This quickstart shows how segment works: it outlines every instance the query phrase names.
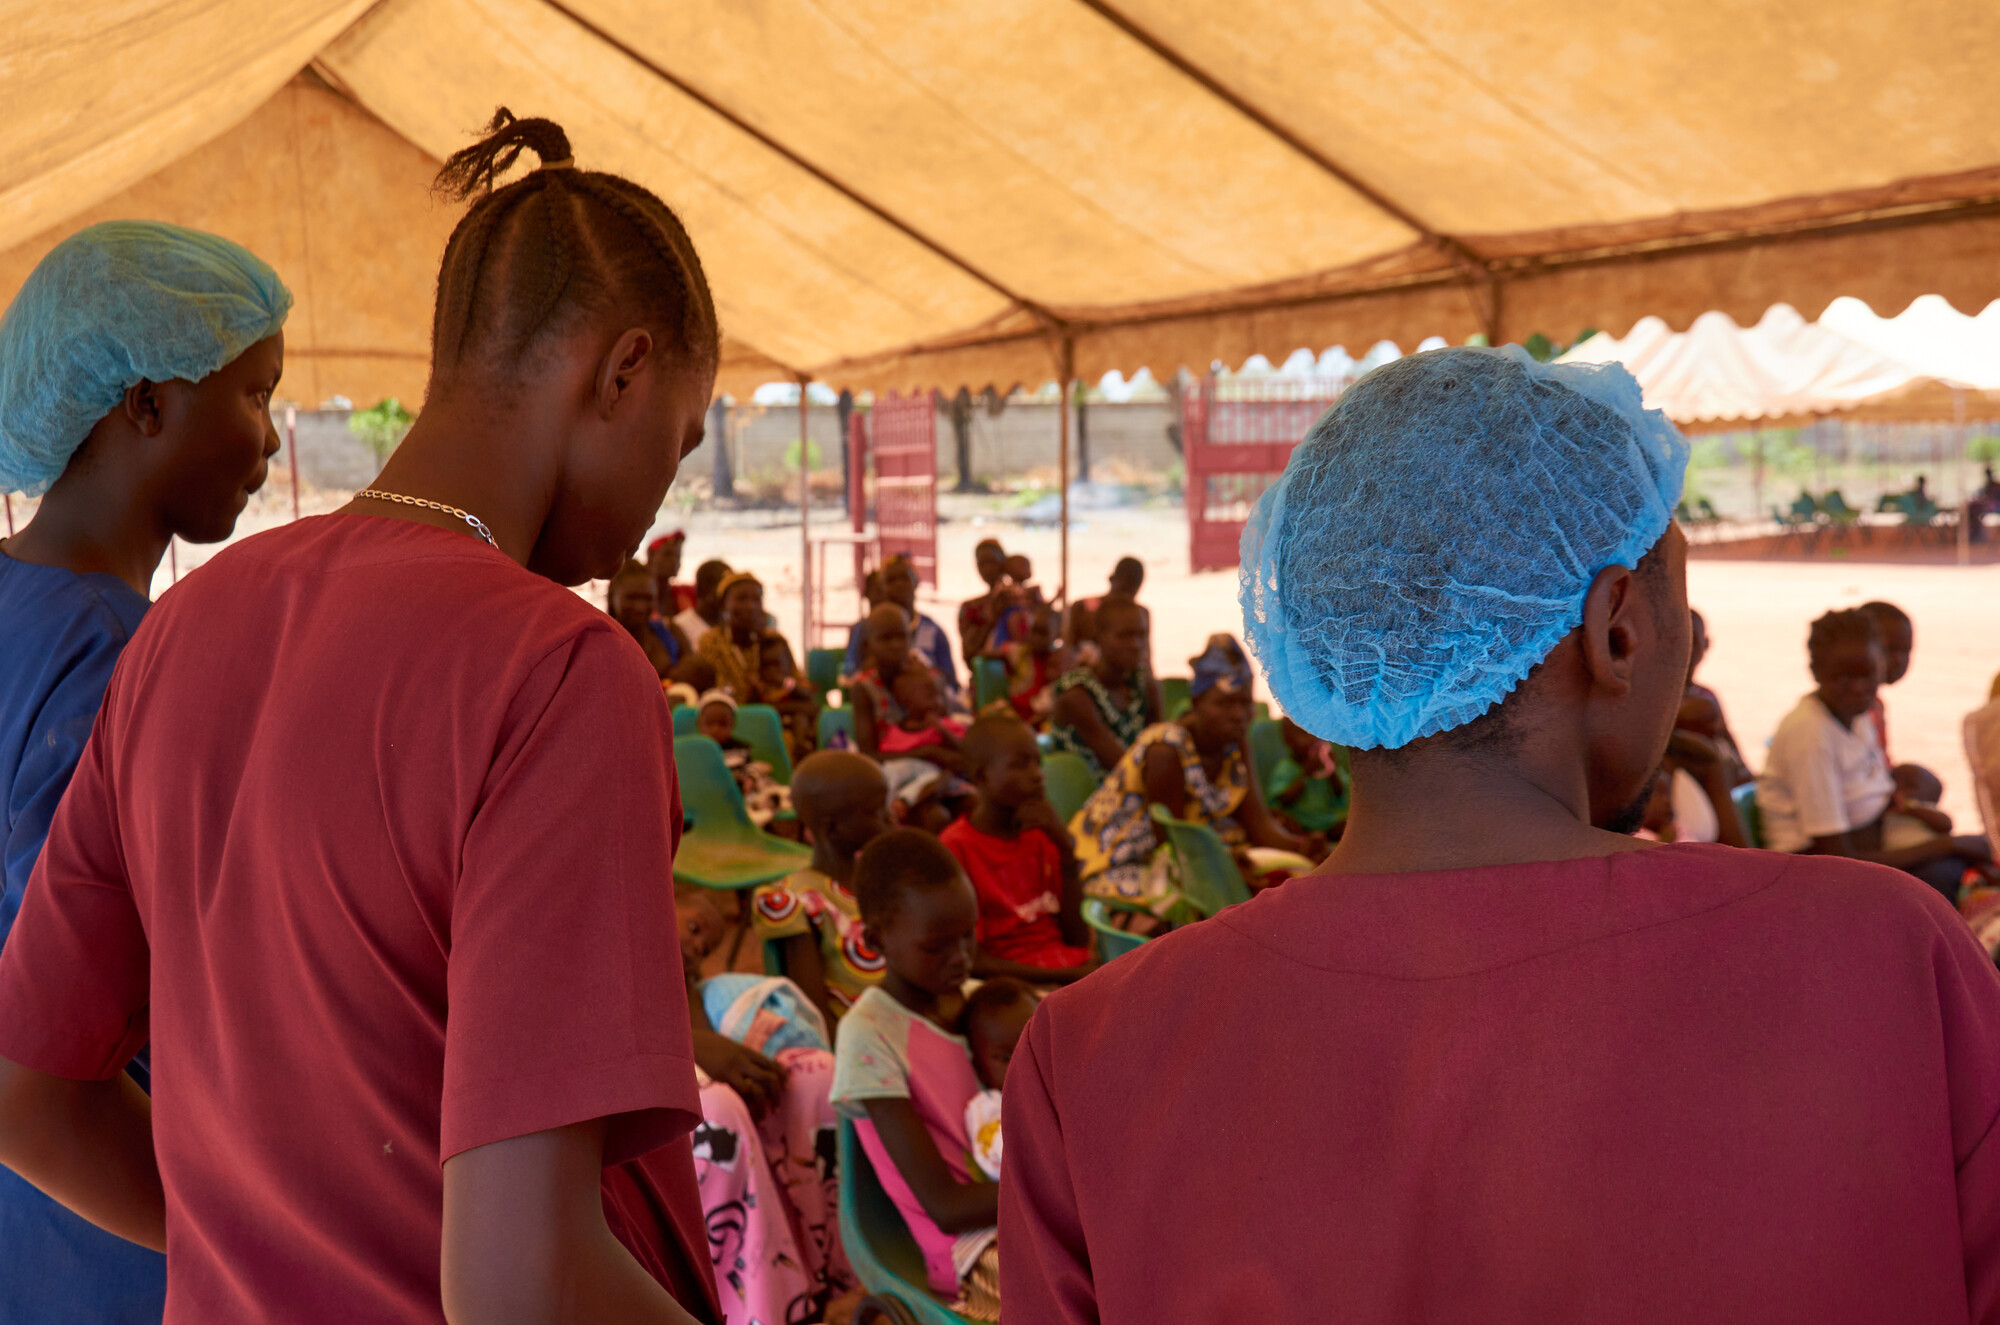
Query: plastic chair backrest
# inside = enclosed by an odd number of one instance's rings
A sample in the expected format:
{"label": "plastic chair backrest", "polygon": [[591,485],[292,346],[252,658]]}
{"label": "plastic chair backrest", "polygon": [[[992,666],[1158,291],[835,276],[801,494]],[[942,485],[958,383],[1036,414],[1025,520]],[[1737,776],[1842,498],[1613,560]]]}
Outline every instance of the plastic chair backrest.
{"label": "plastic chair backrest", "polygon": [[1153,821],[1165,829],[1169,843],[1180,863],[1181,891],[1188,902],[1205,915],[1212,916],[1228,906],[1249,900],[1249,891],[1226,845],[1212,829],[1173,817],[1162,805],[1154,804],[1149,808]]}
{"label": "plastic chair backrest", "polygon": [[984,709],[988,704],[1007,696],[1009,677],[1006,663],[1002,659],[981,657],[973,659],[973,674],[975,711]]}
{"label": "plastic chair backrest", "polygon": [[1098,937],[1099,958],[1107,962],[1135,949],[1147,941],[1146,936],[1122,930],[1111,924],[1110,908],[1099,898],[1087,898],[1082,902],[1081,913],[1085,921]]}
{"label": "plastic chair backrest", "polygon": [[1757,783],[1753,781],[1736,787],[1731,793],[1731,798],[1748,845],[1761,848],[1764,844],[1760,807],[1757,800]]}
{"label": "plastic chair backrest", "polygon": [[840,1233],[844,1250],[863,1287],[871,1294],[892,1297],[905,1304],[923,1325],[964,1325],[963,1318],[946,1308],[928,1289],[924,1259],[902,1215],[884,1189],[860,1140],[853,1119],[840,1119],[837,1146]]}
{"label": "plastic chair backrest", "polygon": [[1190,699],[1191,678],[1183,677],[1167,677],[1159,679],[1159,684],[1162,714],[1162,720],[1171,720]]}
{"label": "plastic chair backrest", "polygon": [[853,710],[849,708],[823,708],[819,714],[817,732],[819,749],[823,750],[835,748],[833,739],[836,734],[845,734],[848,740],[849,748],[853,748],[854,738],[854,723]]}
{"label": "plastic chair backrest", "polygon": [[710,834],[759,833],[748,817],[741,794],[716,742],[705,735],[677,737],[674,744],[674,753],[684,811],[698,831]]}
{"label": "plastic chair backrest", "polygon": [[733,733],[736,738],[751,746],[752,757],[769,765],[776,781],[789,786],[793,769],[785,743],[783,721],[774,707],[760,704],[747,704],[739,707]]}
{"label": "plastic chair backrest", "polygon": [[1283,723],[1263,717],[1250,725],[1248,741],[1258,788],[1268,802],[1272,775],[1277,765],[1288,753],[1284,738]]}
{"label": "plastic chair backrest", "polygon": [[699,710],[695,704],[682,704],[673,709],[673,718],[674,734],[676,738],[696,734]]}
{"label": "plastic chair backrest", "polygon": [[1828,492],[1822,502],[1823,508],[1827,514],[1838,520],[1846,520],[1858,516],[1859,512],[1849,506],[1840,490],[1836,489]]}
{"label": "plastic chair backrest", "polygon": [[807,650],[807,676],[809,683],[822,697],[830,690],[839,689],[839,680],[844,658],[844,649],[816,649]]}
{"label": "plastic chair backrest", "polygon": [[1075,814],[1098,788],[1099,781],[1083,758],[1071,752],[1064,751],[1045,754],[1042,758],[1046,794],[1062,823],[1067,824]]}

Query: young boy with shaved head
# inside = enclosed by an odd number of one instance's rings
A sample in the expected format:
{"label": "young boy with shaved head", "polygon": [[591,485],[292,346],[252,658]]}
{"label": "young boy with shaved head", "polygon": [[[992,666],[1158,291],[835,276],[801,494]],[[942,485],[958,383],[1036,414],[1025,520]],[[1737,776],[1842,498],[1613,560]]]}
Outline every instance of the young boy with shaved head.
{"label": "young boy with shaved head", "polygon": [[1683,538],[1671,523],[1688,449],[1620,366],[1540,365],[1512,347],[1416,354],[1367,375],[1316,425],[1258,508],[1244,539],[1245,629],[1287,713],[1313,734],[1352,748],[1353,807],[1343,841],[1320,870],[1145,946],[1043,1002],[1013,1057],[1006,1083],[1003,1294],[1012,1322],[1283,1320],[1882,1322],[2000,1320],[2000,974],[1949,905],[1906,874],[1856,861],[1632,839],[1684,689],[1689,649]]}
{"label": "young boy with shaved head", "polygon": [[863,991],[881,980],[882,957],[863,940],[860,914],[851,887],[855,859],[861,849],[892,826],[887,812],[888,786],[881,769],[874,761],[852,752],[824,751],[810,756],[797,765],[791,785],[791,804],[808,832],[814,852],[811,865],[753,893],[753,929],[759,941],[777,944],[781,973],[793,980],[819,1008],[829,1028]]}

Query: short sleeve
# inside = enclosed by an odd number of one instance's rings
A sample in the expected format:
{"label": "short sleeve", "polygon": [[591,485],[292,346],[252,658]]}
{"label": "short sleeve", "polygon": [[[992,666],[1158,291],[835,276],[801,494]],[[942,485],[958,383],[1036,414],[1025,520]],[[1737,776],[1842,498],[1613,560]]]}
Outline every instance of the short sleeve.
{"label": "short sleeve", "polygon": [[1819,728],[1810,736],[1795,732],[1783,748],[1784,777],[1793,795],[1799,830],[1808,840],[1846,832],[1857,826],[1848,822],[1846,794],[1836,753],[1818,738]]}
{"label": "short sleeve", "polygon": [[812,933],[812,925],[800,896],[781,882],[759,887],[754,891],[751,908],[753,932],[759,941],[775,941]]}
{"label": "short sleeve", "polygon": [[830,1101],[847,1116],[861,1116],[865,1110],[856,1106],[869,1099],[909,1098],[910,1088],[905,1026],[881,1014],[880,997],[866,997],[851,1009],[838,1026],[833,1080],[830,1089]]}
{"label": "short sleeve", "polygon": [[1008,1070],[1005,1084],[1002,1132],[1010,1137],[999,1201],[1000,1243],[1007,1250],[1001,1261],[1001,1294],[1010,1319],[1077,1325],[1099,1321],[1099,1309],[1051,1078],[1049,1007],[1045,1004],[1033,1017]]}
{"label": "short sleeve", "polygon": [[512,705],[464,846],[451,914],[440,1155],[446,1158],[478,1145],[600,1118],[613,1119],[606,1141],[606,1164],[632,1159],[689,1131],[700,1117],[671,877],[678,805],[668,711],[652,670],[624,636],[593,628],[553,652],[531,671]]}
{"label": "short sleeve", "polygon": [[81,1080],[109,1080],[147,1041],[151,952],[128,881],[110,774],[110,736],[102,722],[91,737],[55,813],[51,829],[25,891],[25,901],[0,960],[0,1057],[47,1074]]}

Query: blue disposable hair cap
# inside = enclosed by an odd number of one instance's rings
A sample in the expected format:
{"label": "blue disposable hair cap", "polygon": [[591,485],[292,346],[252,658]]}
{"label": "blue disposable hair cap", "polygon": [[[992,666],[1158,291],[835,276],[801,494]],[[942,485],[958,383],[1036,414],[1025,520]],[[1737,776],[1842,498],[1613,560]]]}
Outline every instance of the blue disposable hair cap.
{"label": "blue disposable hair cap", "polygon": [[1286,714],[1317,737],[1356,748],[1393,748],[1473,721],[1506,697],[1582,618],[1584,597],[1596,575],[1613,564],[1633,568],[1667,531],[1682,490],[1689,445],[1663,414],[1643,407],[1640,386],[1620,364],[1541,364],[1515,345],[1496,349],[1451,348],[1409,356],[1374,370],[1349,389],[1295,450],[1282,478],[1262,495],[1242,536],[1240,589],[1246,636]]}
{"label": "blue disposable hair cap", "polygon": [[239,245],[215,235],[150,221],[112,221],[85,228],[61,242],[37,264],[0,321],[0,490],[40,495],[58,478],[96,424],[118,406],[126,390],[142,381],[201,380],[281,329],[292,304],[291,294],[270,266]]}

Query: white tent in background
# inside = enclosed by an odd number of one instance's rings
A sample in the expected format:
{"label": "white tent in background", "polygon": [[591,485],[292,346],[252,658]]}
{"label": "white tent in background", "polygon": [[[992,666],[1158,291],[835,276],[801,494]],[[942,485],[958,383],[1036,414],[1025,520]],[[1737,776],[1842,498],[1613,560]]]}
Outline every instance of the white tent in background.
{"label": "white tent in background", "polygon": [[1753,328],[1740,327],[1724,313],[1709,312],[1696,319],[1686,332],[1673,332],[1659,318],[1644,317],[1623,338],[1599,334],[1562,355],[1562,362],[1621,362],[1640,380],[1647,406],[1660,410],[1686,429],[1716,429],[1782,418],[1838,413],[1907,390],[1924,375],[1906,364],[1804,318],[1790,305],[1773,305]]}
{"label": "white tent in background", "polygon": [[1959,312],[1940,296],[1926,295],[1914,300],[1905,311],[1893,318],[1882,318],[1858,298],[1844,297],[1834,300],[1820,317],[1820,325],[1906,365],[1923,375],[1956,385],[1990,391],[2000,390],[2000,302],[1991,303],[1976,317]]}

